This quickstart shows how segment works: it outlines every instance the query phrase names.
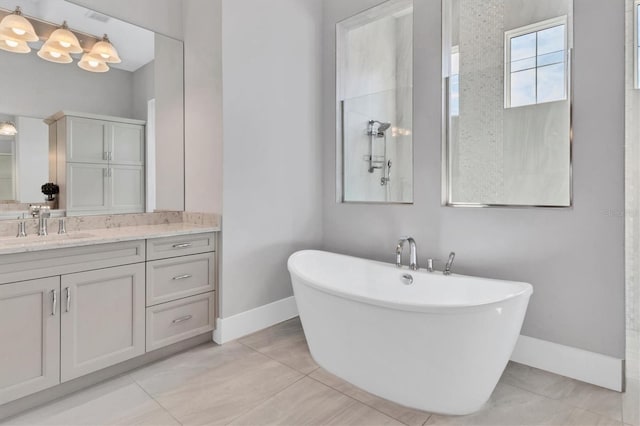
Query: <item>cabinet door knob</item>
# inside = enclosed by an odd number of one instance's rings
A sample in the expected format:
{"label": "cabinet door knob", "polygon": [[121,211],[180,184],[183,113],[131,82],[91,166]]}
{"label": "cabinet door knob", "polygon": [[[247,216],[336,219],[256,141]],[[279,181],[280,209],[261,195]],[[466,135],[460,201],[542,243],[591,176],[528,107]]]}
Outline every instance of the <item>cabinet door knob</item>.
{"label": "cabinet door knob", "polygon": [[187,321],[193,318],[193,316],[192,315],[188,315],[176,319],[172,321],[173,324],[177,324],[182,322]]}
{"label": "cabinet door knob", "polygon": [[53,289],[55,290],[52,290],[52,316],[55,316],[57,312],[57,290]]}
{"label": "cabinet door knob", "polygon": [[70,312],[71,294],[71,292],[70,287],[67,287],[66,290],[66,312]]}

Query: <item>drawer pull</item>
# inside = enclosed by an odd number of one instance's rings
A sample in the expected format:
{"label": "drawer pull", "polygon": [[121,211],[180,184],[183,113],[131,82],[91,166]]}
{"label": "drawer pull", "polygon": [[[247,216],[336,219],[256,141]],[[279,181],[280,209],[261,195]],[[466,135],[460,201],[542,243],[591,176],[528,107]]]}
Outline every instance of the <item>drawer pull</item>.
{"label": "drawer pull", "polygon": [[184,322],[192,319],[193,317],[192,315],[188,315],[176,319],[171,322],[174,324],[176,324]]}
{"label": "drawer pull", "polygon": [[172,247],[177,249],[188,248],[192,246],[192,243],[182,243],[180,244],[174,244]]}
{"label": "drawer pull", "polygon": [[183,275],[182,275],[174,277],[172,280],[176,281],[183,280],[193,277],[191,276],[193,275],[187,274]]}
{"label": "drawer pull", "polygon": [[52,290],[52,316],[55,316],[57,311],[57,290]]}

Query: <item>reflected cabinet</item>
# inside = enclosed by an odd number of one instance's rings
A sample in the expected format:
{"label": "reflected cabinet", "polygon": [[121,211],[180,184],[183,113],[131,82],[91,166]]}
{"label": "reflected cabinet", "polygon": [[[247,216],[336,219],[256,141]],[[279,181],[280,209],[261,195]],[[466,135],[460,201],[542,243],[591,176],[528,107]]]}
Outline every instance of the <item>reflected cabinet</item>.
{"label": "reflected cabinet", "polygon": [[447,206],[522,206],[571,207],[571,58],[573,42],[573,5],[571,0],[443,0],[443,59],[445,100],[443,200]]}

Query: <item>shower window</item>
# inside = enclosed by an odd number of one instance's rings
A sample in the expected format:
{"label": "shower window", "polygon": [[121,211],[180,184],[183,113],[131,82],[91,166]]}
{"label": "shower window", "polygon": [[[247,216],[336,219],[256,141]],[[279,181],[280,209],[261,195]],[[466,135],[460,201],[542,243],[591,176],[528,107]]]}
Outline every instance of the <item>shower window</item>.
{"label": "shower window", "polygon": [[509,108],[558,101],[566,99],[566,18],[565,16],[505,32],[505,50],[506,54],[505,69],[505,106]]}
{"label": "shower window", "polygon": [[636,89],[640,89],[640,0],[636,0],[634,3],[634,28],[633,32],[634,36],[634,71],[635,79],[634,86]]}
{"label": "shower window", "polygon": [[459,110],[460,106],[459,101],[459,87],[460,89],[459,73],[460,55],[458,46],[453,46],[451,52],[451,61],[450,86],[450,116],[459,116]]}

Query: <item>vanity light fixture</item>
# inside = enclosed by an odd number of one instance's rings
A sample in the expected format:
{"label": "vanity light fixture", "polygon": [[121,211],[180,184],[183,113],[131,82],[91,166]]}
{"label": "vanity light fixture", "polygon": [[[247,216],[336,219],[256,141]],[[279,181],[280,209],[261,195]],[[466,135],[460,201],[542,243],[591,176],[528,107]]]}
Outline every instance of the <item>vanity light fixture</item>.
{"label": "vanity light fixture", "polygon": [[95,58],[95,57],[85,53],[82,58],[78,63],[78,66],[84,70],[91,72],[95,72],[100,73],[109,71],[109,66],[102,60]]}
{"label": "vanity light fixture", "polygon": [[47,41],[37,53],[38,56],[43,59],[51,62],[64,64],[71,63],[73,60],[69,53],[63,50],[58,49],[48,42]]}
{"label": "vanity light fixture", "polygon": [[90,57],[97,59],[103,62],[112,63],[120,63],[121,61],[117,51],[108,38],[107,34],[104,34],[102,40],[96,43],[91,50],[89,54]]}
{"label": "vanity light fixture", "polygon": [[31,49],[25,41],[22,41],[0,34],[0,49],[11,52],[16,53],[30,53]]}
{"label": "vanity light fixture", "polygon": [[0,34],[14,40],[24,42],[34,42],[39,40],[39,38],[35,31],[33,26],[29,20],[22,16],[22,12],[20,7],[16,7],[15,11],[11,14],[6,16],[0,22]]}
{"label": "vanity light fixture", "polygon": [[5,136],[15,136],[18,132],[16,127],[14,123],[6,121],[4,122],[0,122],[0,135]]}
{"label": "vanity light fixture", "polygon": [[66,21],[64,21],[61,27],[53,32],[45,44],[58,50],[70,53],[82,53],[83,50],[76,36],[70,31]]}

